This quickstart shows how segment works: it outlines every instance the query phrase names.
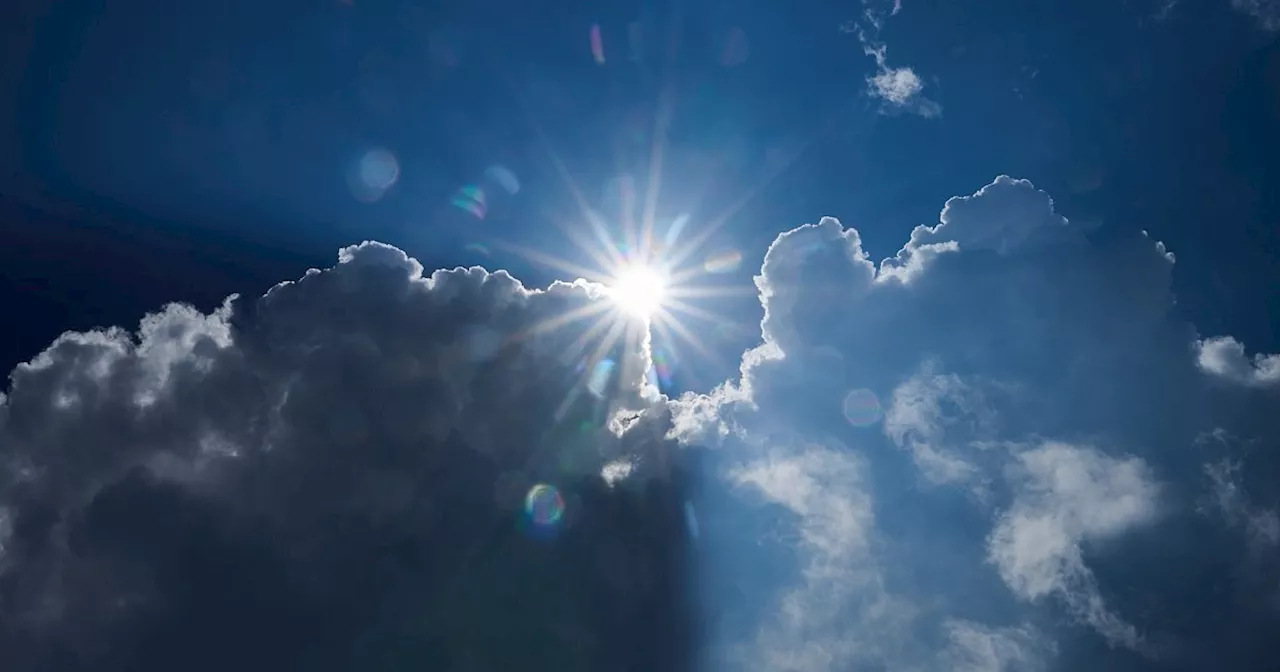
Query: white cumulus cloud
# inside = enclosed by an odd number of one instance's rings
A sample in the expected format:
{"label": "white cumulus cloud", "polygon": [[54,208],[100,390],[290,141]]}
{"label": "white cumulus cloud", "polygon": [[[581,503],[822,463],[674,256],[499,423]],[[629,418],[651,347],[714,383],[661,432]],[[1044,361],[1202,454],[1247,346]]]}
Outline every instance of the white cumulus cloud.
{"label": "white cumulus cloud", "polygon": [[[752,610],[757,626],[719,634],[783,671],[800,659],[821,669],[1103,669],[1225,661],[1245,668],[1269,649],[1263,633],[1280,622],[1264,594],[1218,605],[1239,621],[1209,621],[1198,575],[1208,567],[1230,568],[1221,581],[1258,582],[1267,577],[1229,545],[1200,545],[1196,535],[1210,520],[1195,511],[1204,491],[1204,457],[1196,437],[1224,423],[1248,437],[1277,435],[1267,389],[1214,385],[1199,356],[1196,329],[1174,313],[1174,254],[1139,228],[1097,243],[1055,210],[1052,197],[1025,180],[1000,176],[970,195],[949,199],[935,224],[918,226],[897,253],[876,265],[854,229],[829,216],[777,236],[755,280],[764,310],[760,345],[744,353],[740,377],[707,394],[688,394],[672,403],[674,438],[707,445],[726,489],[744,497],[729,474],[750,473],[772,493],[804,491],[804,497],[785,496],[791,515],[777,518],[747,506],[737,517],[762,525],[792,550],[782,555],[742,541],[732,562],[709,560],[712,570],[754,584],[758,595],[787,595],[782,608]],[[822,509],[809,503],[856,495],[859,544],[842,566],[865,580],[813,589],[831,546],[813,543],[813,531],[829,529]],[[832,613],[831,596],[845,604],[844,622],[880,625],[852,627],[814,647],[803,636],[760,639],[756,632],[800,632],[777,627],[786,614]],[[859,467],[846,481],[799,476],[812,444]],[[772,446],[770,473],[758,464],[760,446]],[[1082,636],[1103,645],[1083,647]]]}
{"label": "white cumulus cloud", "polygon": [[1267,354],[1259,353],[1250,358],[1246,353],[1244,345],[1229,335],[1205,339],[1197,342],[1199,367],[1205,372],[1240,384],[1260,387],[1280,384],[1280,354]]}

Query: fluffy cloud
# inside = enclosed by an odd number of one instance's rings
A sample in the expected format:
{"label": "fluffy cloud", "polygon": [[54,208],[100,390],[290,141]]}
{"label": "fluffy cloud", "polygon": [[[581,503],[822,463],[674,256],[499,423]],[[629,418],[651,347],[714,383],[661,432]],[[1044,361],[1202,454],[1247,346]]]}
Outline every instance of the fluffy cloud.
{"label": "fluffy cloud", "polygon": [[[707,460],[741,508],[718,543],[736,550],[732,560],[711,558],[712,571],[755,586],[754,621],[760,628],[718,631],[716,643],[758,661],[784,661],[760,669],[1196,669],[1220,660],[1245,670],[1265,659],[1266,633],[1280,622],[1274,590],[1253,591],[1274,575],[1241,545],[1228,540],[1241,529],[1264,530],[1269,498],[1235,496],[1230,475],[1210,469],[1200,435],[1224,424],[1250,439],[1276,436],[1272,390],[1262,385],[1225,385],[1205,362],[1199,335],[1174,312],[1173,254],[1143,231],[1096,242],[1054,211],[1053,199],[1026,181],[1001,176],[973,194],[948,200],[936,225],[918,227],[896,255],[875,265],[854,230],[829,217],[784,233],[771,245],[756,281],[764,309],[761,345],[744,354],[739,380],[673,401],[673,437],[718,447]],[[850,507],[851,548],[837,571],[816,571],[829,555],[827,511]],[[844,630],[803,630],[795,619],[833,613],[837,598]],[[826,479],[837,470],[812,457],[814,450],[856,468],[848,478]],[[782,550],[734,539],[764,531]],[[1274,475],[1275,459],[1253,459],[1251,470]],[[761,491],[783,509],[758,506]],[[779,484],[803,484],[799,498]],[[1271,482],[1259,475],[1250,494]],[[1242,371],[1266,371],[1263,359]]]}
{"label": "fluffy cloud", "polygon": [[887,17],[896,15],[902,8],[901,1],[895,0],[891,5],[874,0],[863,0],[863,13],[860,21],[849,23],[841,30],[856,33],[866,55],[872,57],[876,63],[876,73],[866,78],[869,94],[887,104],[888,108],[908,110],[926,117],[934,117],[941,114],[942,106],[924,96],[924,83],[911,67],[889,65],[887,45],[878,37]]}
{"label": "fluffy cloud", "polygon": [[[342,250],[338,265],[277,286],[255,303],[232,299],[210,315],[176,304],[145,318],[135,334],[119,329],[65,334],[35,359],[15,369],[0,411],[0,637],[6,670],[223,669],[252,665],[316,669],[395,669],[443,666],[453,669],[608,669],[620,657],[652,669],[681,669],[693,629],[684,582],[681,466],[663,452],[667,418],[642,383],[648,347],[636,323],[618,320],[613,344],[590,330],[593,316],[613,319],[597,287],[580,282],[531,291],[505,273],[462,268],[423,276],[421,267],[394,247],[368,243]],[[521,527],[520,498],[538,481],[559,485],[565,504],[566,545],[554,545]],[[615,362],[608,384],[586,393],[584,375],[602,357]],[[643,488],[606,483],[601,468],[625,462]]]}
{"label": "fluffy cloud", "polygon": [[1198,363],[1201,369],[1210,374],[1244,385],[1257,386],[1280,385],[1280,355],[1259,353],[1250,358],[1246,355],[1244,344],[1229,336],[1221,336],[1207,339],[1197,342],[1198,356]]}

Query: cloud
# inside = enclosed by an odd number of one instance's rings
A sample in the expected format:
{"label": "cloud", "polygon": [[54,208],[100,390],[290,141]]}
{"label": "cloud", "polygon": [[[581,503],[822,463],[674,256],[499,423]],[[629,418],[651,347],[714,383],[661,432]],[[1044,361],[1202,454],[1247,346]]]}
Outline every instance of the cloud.
{"label": "cloud", "polygon": [[1255,354],[1251,360],[1246,354],[1244,345],[1230,336],[1223,336],[1205,339],[1197,342],[1198,356],[1198,365],[1206,373],[1243,385],[1261,387],[1280,384],[1280,354]]}
{"label": "cloud", "polygon": [[1073,613],[1093,627],[1111,642],[1138,650],[1145,646],[1135,628],[1106,607],[1093,575],[1084,562],[1082,545],[1086,542],[1108,540],[1140,525],[1149,523],[1156,517],[1158,489],[1142,460],[1112,458],[1091,449],[1060,443],[1050,443],[1018,454],[1014,469],[1015,499],[1012,507],[1001,515],[989,541],[990,560],[999,568],[1001,577],[1020,598],[1034,601],[1049,595],[1059,595]]}
{"label": "cloud", "polygon": [[902,7],[901,2],[896,0],[890,5],[873,0],[863,0],[863,13],[860,21],[842,26],[842,31],[856,33],[866,55],[872,57],[876,63],[876,73],[866,78],[869,95],[886,103],[889,109],[900,109],[910,111],[925,117],[935,117],[941,114],[942,106],[924,96],[924,83],[911,66],[889,66],[887,45],[878,37],[887,18],[898,14]]}
{"label": "cloud", "polygon": [[1045,651],[1039,633],[1028,626],[990,628],[967,621],[957,620],[946,622],[945,627],[948,643],[943,662],[944,668],[958,672],[1032,672],[1045,669],[1045,659],[1053,650]]}
{"label": "cloud", "polygon": [[875,524],[872,503],[863,482],[865,472],[857,457],[837,446],[808,443],[779,450],[779,444],[758,458],[731,469],[730,482],[756,491],[768,502],[780,506],[798,521],[793,542],[803,557],[798,572],[802,579],[769,600],[774,607],[745,645],[728,651],[728,666],[734,669],[782,670],[787,669],[820,670],[845,668],[852,662],[876,659],[876,651],[901,635],[912,617],[911,611],[883,590],[883,576],[870,551],[875,543]]}
{"label": "cloud", "polygon": [[899,384],[892,392],[890,405],[885,411],[884,432],[896,444],[911,451],[916,464],[925,478],[934,483],[948,483],[970,480],[979,475],[979,469],[959,447],[948,445],[948,434],[982,435],[990,433],[988,425],[995,420],[986,412],[985,403],[976,389],[954,374],[941,375],[931,372],[932,363],[926,363],[920,372]]}
{"label": "cloud", "polygon": [[1261,27],[1270,31],[1280,30],[1280,3],[1276,0],[1231,0],[1232,7],[1255,18]]}
{"label": "cloud", "polygon": [[[176,304],[147,317],[138,328],[69,333],[13,373],[0,409],[0,644],[9,670],[224,669],[255,663],[291,668],[609,669],[621,661],[639,669],[688,670],[696,659],[715,670],[1260,669],[1272,659],[1272,635],[1280,625],[1280,580],[1271,535],[1280,463],[1267,449],[1238,455],[1237,446],[1267,446],[1280,431],[1265,358],[1248,359],[1230,336],[1206,341],[1173,310],[1174,255],[1144,232],[1092,239],[1056,212],[1052,198],[1029,182],[1001,175],[974,193],[947,200],[933,225],[917,227],[894,255],[875,263],[857,231],[828,216],[778,235],[754,280],[764,310],[760,344],[743,353],[738,375],[705,393],[662,400],[644,383],[648,344],[636,322],[618,322],[616,342],[590,326],[611,310],[599,287],[583,281],[530,290],[506,273],[474,268],[431,272],[390,246],[370,242],[342,250],[337,265],[279,285],[254,301],[232,298],[209,314]],[[566,508],[557,533],[530,525],[521,501],[536,481],[556,484]],[[591,375],[597,357],[615,364],[603,385]]]}
{"label": "cloud", "polygon": [[[670,421],[643,384],[648,352],[635,322],[618,322],[622,338],[609,345],[587,332],[593,320],[559,320],[577,309],[610,315],[598,287],[581,282],[530,290],[504,272],[462,268],[423,275],[421,265],[391,246],[369,243],[342,249],[337,265],[276,286],[255,302],[232,298],[211,314],[174,304],[144,318],[136,333],[117,328],[65,335],[13,373],[0,409],[0,642],[7,670],[208,670],[261,665],[307,669],[522,668],[607,669],[619,656],[651,670],[687,666],[693,626],[686,598],[680,462],[662,439]],[[524,520],[520,500],[536,481],[557,485],[566,504],[560,534],[572,534],[572,546],[556,546]],[[601,394],[581,394],[593,354],[617,363]]]}
{"label": "cloud", "polygon": [[920,79],[912,69],[907,67],[889,68],[882,66],[879,72],[868,80],[874,95],[898,106],[904,105],[923,90],[923,85]]}
{"label": "cloud", "polygon": [[[1002,175],[972,194],[947,200],[935,225],[917,227],[896,254],[875,264],[855,229],[828,217],[777,236],[755,280],[764,310],[760,345],[744,353],[738,380],[672,401],[672,436],[687,444],[707,444],[725,518],[704,520],[705,547],[732,549],[703,559],[708,573],[753,589],[739,627],[716,631],[713,640],[729,650],[751,651],[753,660],[784,661],[761,669],[793,669],[785,661],[805,660],[810,669],[1190,669],[1221,664],[1249,670],[1268,658],[1270,630],[1280,624],[1272,573],[1230,538],[1241,530],[1228,516],[1204,514],[1206,493],[1223,491],[1206,473],[1202,434],[1218,426],[1259,442],[1278,435],[1270,391],[1258,385],[1223,385],[1205,373],[1196,329],[1176,314],[1172,283],[1176,257],[1142,230],[1095,240],[1055,211],[1052,198],[1027,181]],[[843,581],[817,571],[831,548],[811,541],[824,524],[818,501],[856,501],[858,544],[842,568],[861,580]],[[1270,511],[1277,460],[1255,456],[1250,496],[1212,510]],[[736,475],[755,474],[752,483],[804,483],[804,497],[785,497],[787,516],[758,504]],[[792,614],[833,614],[832,598],[844,605],[839,620],[862,625],[807,638],[809,631],[779,627]],[[855,468],[849,478],[821,478],[830,469],[812,457],[814,451]],[[755,544],[763,529],[775,544]]]}
{"label": "cloud", "polygon": [[1229,524],[1243,529],[1251,544],[1260,547],[1273,547],[1280,543],[1280,518],[1274,510],[1256,507],[1251,503],[1242,483],[1242,462],[1225,459],[1205,465],[1204,470],[1210,484],[1210,491],[1205,510],[1221,516]]}
{"label": "cloud", "polygon": [[1198,443],[1211,449],[1217,454],[1203,465],[1207,492],[1200,500],[1197,508],[1203,514],[1221,519],[1230,527],[1242,531],[1253,549],[1259,551],[1267,551],[1280,546],[1280,518],[1275,509],[1259,505],[1250,495],[1245,480],[1244,458],[1239,447],[1253,442],[1244,442],[1223,428],[1217,428],[1199,437]]}

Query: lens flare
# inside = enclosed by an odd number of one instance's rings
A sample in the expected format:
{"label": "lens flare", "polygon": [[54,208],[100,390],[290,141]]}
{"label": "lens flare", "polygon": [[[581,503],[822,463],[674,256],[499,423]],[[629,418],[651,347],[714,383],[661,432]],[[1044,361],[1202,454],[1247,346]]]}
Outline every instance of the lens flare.
{"label": "lens flare", "polygon": [[562,520],[565,510],[565,501],[558,489],[554,486],[542,482],[533,486],[526,495],[524,505],[525,514],[531,522],[538,526],[554,526]]}
{"label": "lens flare", "polygon": [[697,517],[695,511],[691,502],[687,501],[684,504],[684,510],[686,526],[692,538],[696,540],[699,536],[699,527]]}
{"label": "lens flare", "polygon": [[690,218],[688,214],[681,214],[670,225],[664,237],[663,242],[668,249],[674,247]]}
{"label": "lens flare", "polygon": [[615,364],[612,360],[606,358],[597,362],[587,382],[586,386],[589,392],[599,398],[603,398],[608,391],[607,387],[612,375]]}
{"label": "lens flare", "polygon": [[390,187],[397,181],[399,174],[399,165],[397,159],[390,151],[380,148],[375,148],[366,153],[360,161],[359,170],[362,181],[371,188],[384,190]]}
{"label": "lens flare", "polygon": [[372,203],[379,200],[395,185],[400,175],[400,167],[396,156],[389,150],[379,147],[374,147],[365,152],[347,174],[348,185],[352,193],[358,200],[368,203]]}
{"label": "lens flare", "polygon": [[649,377],[651,383],[664,392],[672,388],[674,381],[674,374],[678,364],[678,360],[670,349],[657,345],[653,350],[651,357],[652,366]]}
{"label": "lens flare", "polygon": [[590,42],[592,55],[597,64],[603,64],[605,60],[602,37],[600,28],[598,24],[593,24],[590,31]]}
{"label": "lens flare", "polygon": [[489,179],[496,183],[505,191],[510,195],[514,195],[520,191],[520,183],[513,171],[501,165],[493,165],[486,169],[484,174]]}
{"label": "lens flare", "polygon": [[875,393],[865,388],[851,390],[843,400],[843,414],[848,422],[857,427],[868,427],[879,421],[883,413],[879,400]]}
{"label": "lens flare", "polygon": [[484,219],[487,213],[487,199],[483,189],[475,185],[466,185],[458,190],[452,200],[453,205],[472,214],[479,219]]}
{"label": "lens flare", "polygon": [[708,257],[704,263],[704,269],[709,273],[724,273],[731,272],[737,269],[741,263],[742,259],[741,253],[736,250],[725,250],[714,254]]}

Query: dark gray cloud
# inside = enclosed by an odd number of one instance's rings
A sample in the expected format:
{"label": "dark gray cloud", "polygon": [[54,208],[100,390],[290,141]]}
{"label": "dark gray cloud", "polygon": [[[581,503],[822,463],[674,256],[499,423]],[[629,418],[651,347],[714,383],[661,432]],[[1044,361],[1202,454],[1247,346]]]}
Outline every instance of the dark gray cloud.
{"label": "dark gray cloud", "polygon": [[[256,302],[233,298],[210,315],[176,304],[145,318],[135,334],[121,329],[65,334],[38,357],[14,370],[0,413],[0,638],[7,670],[438,669],[683,669],[696,626],[687,597],[681,463],[666,453],[667,418],[643,383],[648,354],[638,323],[614,316],[599,288],[582,282],[529,291],[506,273],[473,268],[422,274],[422,267],[394,247],[369,243],[342,250],[339,265],[275,287]],[[567,508],[555,543],[521,522],[521,498],[536,481],[559,486]],[[613,378],[593,395],[582,390],[594,356],[616,361]],[[604,350],[593,317],[613,321],[623,337]],[[634,478],[607,484],[600,472],[610,464]]]}
{"label": "dark gray cloud", "polygon": [[919,669],[1266,669],[1268,633],[1280,624],[1274,533],[1276,419],[1270,355],[1247,356],[1231,338],[1205,339],[1178,315],[1171,288],[1175,256],[1145,234],[1096,242],[1054,211],[1052,198],[1026,181],[1002,176],[972,195],[948,200],[936,225],[918,227],[898,254],[876,266],[862,247],[858,232],[830,218],[783,233],[774,242],[756,279],[765,311],[760,346],[744,354],[741,379],[673,402],[673,437],[721,447],[710,460],[759,542],[717,569],[761,585],[754,615],[735,628],[715,632],[714,647],[764,670]]}

